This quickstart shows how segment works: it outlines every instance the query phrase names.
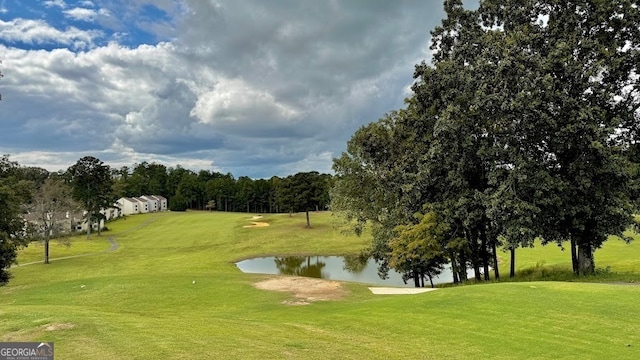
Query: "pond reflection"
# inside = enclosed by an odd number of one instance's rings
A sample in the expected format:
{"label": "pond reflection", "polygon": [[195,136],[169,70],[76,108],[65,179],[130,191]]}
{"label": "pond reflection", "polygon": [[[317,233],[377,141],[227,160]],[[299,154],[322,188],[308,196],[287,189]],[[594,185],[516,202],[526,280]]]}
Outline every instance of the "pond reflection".
{"label": "pond reflection", "polygon": [[[349,281],[377,285],[408,287],[414,287],[413,282],[405,284],[400,273],[390,270],[387,279],[381,279],[378,273],[378,266],[373,259],[360,260],[357,256],[284,256],[282,257],[268,257],[249,259],[236,263],[237,267],[244,273],[282,274],[345,281]],[[450,267],[446,267],[441,275],[433,278],[434,284],[453,282]]]}

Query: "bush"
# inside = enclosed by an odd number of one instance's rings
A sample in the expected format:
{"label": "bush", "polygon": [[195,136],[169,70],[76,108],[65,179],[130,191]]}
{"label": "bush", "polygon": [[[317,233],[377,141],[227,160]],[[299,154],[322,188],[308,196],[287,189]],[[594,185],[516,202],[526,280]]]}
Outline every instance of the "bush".
{"label": "bush", "polygon": [[186,199],[180,194],[179,193],[170,198],[169,203],[169,210],[172,211],[186,211],[188,206]]}

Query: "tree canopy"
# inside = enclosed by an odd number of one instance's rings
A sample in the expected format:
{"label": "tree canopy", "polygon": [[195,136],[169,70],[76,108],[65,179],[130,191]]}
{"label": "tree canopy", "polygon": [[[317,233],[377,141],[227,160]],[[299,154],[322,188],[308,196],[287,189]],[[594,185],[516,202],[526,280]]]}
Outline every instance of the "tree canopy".
{"label": "tree canopy", "polygon": [[[87,212],[87,237],[90,237],[91,229],[91,225],[94,220],[100,221],[100,210],[112,207],[115,201],[112,191],[112,181],[110,168],[97,158],[91,156],[87,156],[80,159],[66,171],[67,178],[73,189],[73,196],[83,207]],[[100,231],[100,225],[97,230]]]}
{"label": "tree canopy", "polygon": [[25,196],[25,192],[15,190],[25,188],[24,180],[20,178],[18,170],[18,164],[10,160],[8,155],[3,155],[0,159],[0,285],[6,284],[10,278],[10,274],[8,270],[15,261],[17,256],[17,250],[21,247],[26,245],[26,241],[22,235],[22,231],[24,227],[24,221],[21,215],[20,203],[21,204],[29,200]]}
{"label": "tree canopy", "polygon": [[449,229],[449,244],[442,244],[452,263],[474,267],[476,279],[488,278],[490,266],[497,273],[497,248],[502,245],[513,251],[520,246],[531,246],[535,237],[564,246],[569,240],[575,274],[594,273],[593,251],[602,245],[608,235],[621,235],[631,222],[629,149],[638,139],[640,96],[637,70],[640,36],[638,8],[635,2],[556,1],[552,0],[511,1],[484,0],[477,10],[465,10],[461,0],[447,0],[445,4],[446,18],[432,33],[433,62],[417,64],[415,71],[414,95],[407,101],[407,108],[392,112],[381,119],[358,130],[348,144],[347,151],[334,161],[337,179],[332,206],[349,220],[355,221],[357,231],[366,221],[374,226],[373,254],[384,264],[392,252],[389,246],[393,229],[399,225],[414,226],[417,220],[410,216],[429,203]]}

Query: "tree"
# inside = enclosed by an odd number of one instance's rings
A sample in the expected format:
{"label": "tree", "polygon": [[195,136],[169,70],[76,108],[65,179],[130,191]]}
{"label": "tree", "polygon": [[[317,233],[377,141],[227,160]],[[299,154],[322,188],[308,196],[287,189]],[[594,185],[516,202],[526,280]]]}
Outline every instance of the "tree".
{"label": "tree", "polygon": [[433,278],[441,273],[447,261],[446,255],[441,244],[447,240],[442,239],[450,233],[445,223],[439,221],[435,212],[431,211],[424,214],[416,213],[417,224],[399,226],[394,229],[396,236],[388,243],[391,250],[389,265],[403,275],[403,280],[413,279],[415,287],[424,287],[424,281],[425,277],[429,279],[432,288],[434,287]]}
{"label": "tree", "polygon": [[[622,152],[632,141],[638,126],[640,102],[640,88],[637,77],[640,60],[640,30],[637,26],[640,16],[637,4],[632,1],[612,2],[539,0],[526,2],[486,0],[478,10],[486,33],[500,33],[505,40],[515,39],[528,53],[530,76],[513,79],[520,88],[507,99],[510,103],[523,104],[514,115],[529,122],[521,133],[528,141],[522,143],[527,152],[542,155],[531,159],[536,166],[529,179],[553,179],[538,184],[538,198],[533,201],[541,211],[536,221],[545,241],[560,243],[569,238],[574,272],[578,274],[592,274],[595,270],[593,252],[602,245],[609,235],[621,235],[631,222],[629,198],[629,166]],[[501,60],[516,68],[526,63],[507,52]]]}
{"label": "tree", "polygon": [[328,184],[318,172],[302,172],[285,178],[281,187],[281,191],[283,191],[283,200],[288,203],[289,207],[292,211],[304,211],[306,215],[306,227],[311,228],[309,213],[310,210],[318,210],[322,202],[325,193],[328,192]]}
{"label": "tree", "polygon": [[100,236],[100,210],[112,207],[115,199],[112,194],[112,181],[110,168],[97,158],[91,156],[87,156],[80,159],[66,171],[66,176],[73,190],[73,196],[84,208],[87,212],[87,238],[90,239],[91,228],[94,221],[98,220],[98,233]]}
{"label": "tree", "polygon": [[6,284],[9,280],[11,275],[8,270],[15,261],[17,256],[18,249],[26,245],[27,243],[22,233],[24,226],[24,222],[21,216],[20,204],[27,200],[14,191],[15,186],[18,181],[15,176],[15,174],[18,164],[9,160],[9,155],[3,155],[0,159],[0,285]]}
{"label": "tree", "polygon": [[169,199],[169,210],[172,211],[177,211],[182,212],[186,211],[188,207],[188,203],[186,198],[179,192],[177,193]]}
{"label": "tree", "polygon": [[346,153],[333,161],[338,180],[333,190],[332,207],[356,223],[356,231],[365,223],[373,223],[373,251],[383,262],[395,226],[414,224],[410,216],[428,202],[449,226],[452,232],[445,247],[463,280],[465,265],[470,261],[478,280],[483,266],[485,279],[489,276],[488,267],[492,265],[498,278],[497,248],[503,240],[515,256],[515,247],[532,245],[535,235],[542,235],[545,242],[561,242],[570,239],[576,273],[586,274],[594,272],[593,250],[601,245],[608,234],[620,234],[629,224],[628,165],[621,152],[638,133],[639,86],[637,81],[638,47],[638,6],[627,1],[621,4],[581,1],[482,1],[478,10],[466,11],[460,0],[449,0],[444,2],[447,16],[432,33],[433,62],[419,64],[415,70],[414,97],[407,100],[407,108],[389,114],[382,119],[358,130],[348,144]]}
{"label": "tree", "polygon": [[397,226],[411,224],[416,220],[413,215],[421,211],[429,192],[428,178],[420,178],[416,176],[419,154],[426,154],[429,139],[421,137],[428,135],[429,130],[414,125],[424,123],[416,121],[415,104],[409,103],[409,108],[398,111],[392,111],[377,121],[364,126],[357,130],[347,144],[347,150],[338,158],[334,159],[333,169],[336,173],[336,179],[331,190],[331,207],[334,213],[343,219],[347,227],[360,236],[366,226],[371,226],[373,238],[369,252],[379,265],[379,273],[382,278],[386,278],[389,268],[389,242],[397,235],[393,232]]}
{"label": "tree", "polygon": [[30,213],[35,214],[37,218],[38,232],[42,235],[44,242],[44,263],[49,265],[49,245],[51,237],[59,235],[61,224],[65,217],[64,214],[78,208],[72,197],[72,190],[61,178],[50,177],[39,187],[34,192],[31,202],[28,207]]}

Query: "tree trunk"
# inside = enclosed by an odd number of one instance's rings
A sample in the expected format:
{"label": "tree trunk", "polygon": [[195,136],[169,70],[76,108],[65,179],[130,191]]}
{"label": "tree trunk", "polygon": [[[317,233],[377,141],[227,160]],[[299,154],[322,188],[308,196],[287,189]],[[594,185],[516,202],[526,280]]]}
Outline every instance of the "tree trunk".
{"label": "tree trunk", "polygon": [[595,272],[595,266],[593,254],[593,249],[591,244],[582,244],[578,245],[578,275],[593,275]]}
{"label": "tree trunk", "polygon": [[579,272],[578,257],[576,251],[576,243],[575,239],[571,239],[570,244],[571,248],[572,266],[573,271],[575,275],[579,275],[581,273]]}
{"label": "tree trunk", "polygon": [[417,288],[421,287],[420,286],[420,279],[418,273],[414,271],[413,274],[414,282],[414,286]]}
{"label": "tree trunk", "polygon": [[475,231],[472,235],[468,230],[465,229],[465,236],[471,250],[471,254],[472,258],[471,261],[473,266],[475,278],[478,282],[482,280],[480,270],[478,251],[477,241],[477,237]]}
{"label": "tree trunk", "polygon": [[451,251],[449,255],[451,260],[451,270],[453,279],[453,283],[456,285],[460,282],[459,280],[459,276],[457,262],[455,256],[455,252]]}
{"label": "tree trunk", "polygon": [[499,272],[498,260],[497,251],[497,243],[496,245],[497,239],[494,239],[492,242],[493,259],[494,267],[494,275],[496,280],[499,280],[500,277]]}
{"label": "tree trunk", "polygon": [[91,224],[92,213],[90,212],[88,212],[87,217],[87,240],[90,240],[91,228],[92,227]]}
{"label": "tree trunk", "polygon": [[307,228],[311,228],[309,215],[309,211],[307,208],[306,213],[306,220],[307,224],[306,226]]}
{"label": "tree trunk", "polygon": [[460,253],[459,257],[460,261],[459,266],[459,272],[460,282],[464,282],[468,280],[467,267],[467,261],[465,256],[464,255],[464,250],[461,250]]}
{"label": "tree trunk", "polygon": [[513,244],[510,249],[511,254],[510,269],[510,278],[514,278],[515,276],[515,247]]}
{"label": "tree trunk", "polygon": [[489,280],[489,264],[488,247],[486,231],[485,226],[483,225],[480,230],[481,245],[481,249],[480,254],[481,252],[483,266],[484,276],[484,280],[487,281]]}
{"label": "tree trunk", "polygon": [[45,236],[45,257],[44,262],[45,264],[49,264],[50,263],[49,258],[49,237],[47,236]]}

